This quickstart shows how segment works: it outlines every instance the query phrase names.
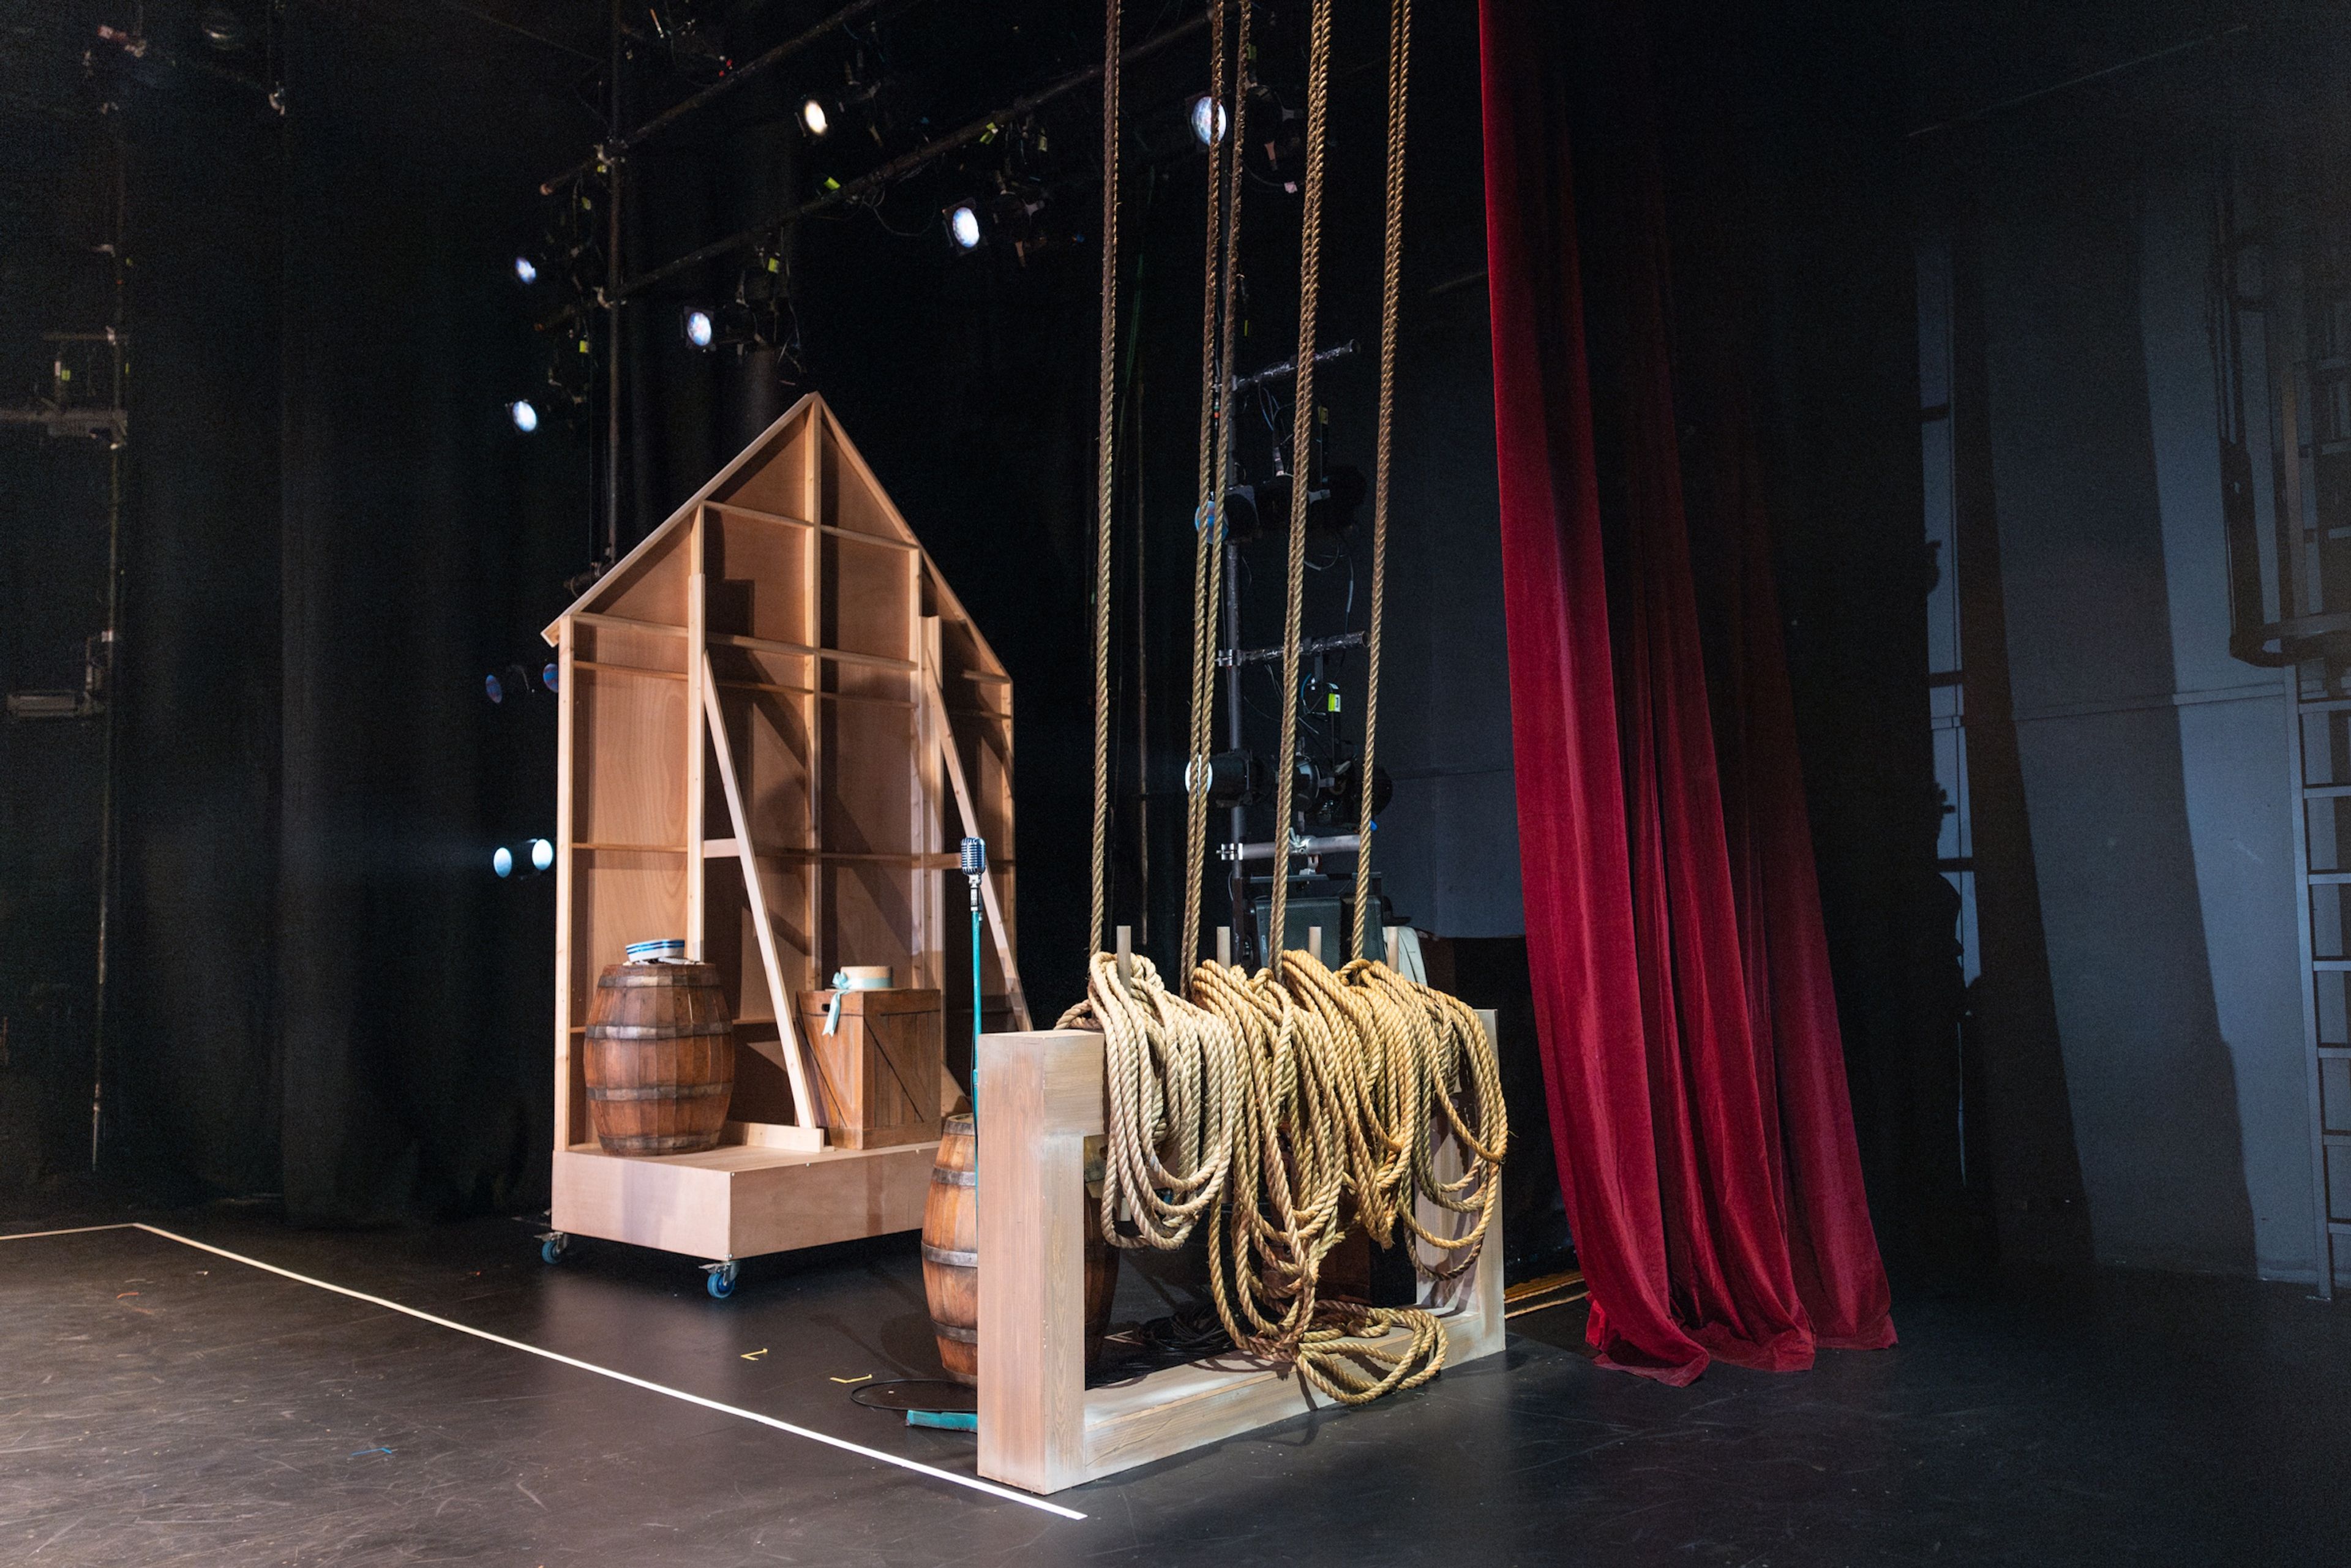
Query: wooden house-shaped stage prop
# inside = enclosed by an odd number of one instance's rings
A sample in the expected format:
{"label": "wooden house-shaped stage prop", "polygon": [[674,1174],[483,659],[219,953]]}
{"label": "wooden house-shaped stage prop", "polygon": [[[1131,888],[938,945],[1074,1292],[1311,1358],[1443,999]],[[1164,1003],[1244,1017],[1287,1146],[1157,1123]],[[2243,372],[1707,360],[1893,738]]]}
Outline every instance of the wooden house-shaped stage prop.
{"label": "wooden house-shaped stage prop", "polygon": [[[966,831],[987,842],[989,927],[979,1005],[990,1029],[1030,1027],[1013,956],[1012,692],[1008,674],[820,397],[805,396],[545,631],[559,652],[553,1228],[721,1260],[918,1228],[937,1140],[935,1118],[960,1092],[935,1058],[913,1092],[930,1118],[875,1147],[844,1135],[843,1093],[798,1019],[841,965],[890,966],[898,988],[941,992],[948,1051],[973,1036],[967,888],[954,849]],[[632,942],[674,936],[719,970],[737,1028],[737,1086],[721,1145],[698,1154],[633,1158],[602,1153],[590,1129],[581,1041],[599,973]]]}

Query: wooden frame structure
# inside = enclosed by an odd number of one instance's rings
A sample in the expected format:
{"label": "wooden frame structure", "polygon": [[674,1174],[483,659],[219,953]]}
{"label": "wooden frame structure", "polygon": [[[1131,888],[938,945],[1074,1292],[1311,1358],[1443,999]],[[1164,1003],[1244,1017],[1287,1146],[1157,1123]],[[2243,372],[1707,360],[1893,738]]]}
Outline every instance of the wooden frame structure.
{"label": "wooden frame structure", "polygon": [[[982,1039],[976,1083],[985,1111],[978,1152],[979,1345],[978,1469],[982,1477],[1048,1494],[1317,1409],[1334,1409],[1292,1373],[1236,1355],[1161,1370],[1123,1384],[1086,1389],[1083,1360],[1083,1161],[1086,1138],[1102,1134],[1105,1121],[1102,1037],[1096,1032],[1058,1030],[991,1035]],[[1422,1281],[1422,1305],[1441,1316],[1448,1337],[1447,1366],[1457,1366],[1503,1348],[1502,1239],[1499,1212],[1476,1265],[1442,1286]],[[1423,1202],[1419,1219],[1433,1234],[1461,1236],[1468,1220]],[[1454,1179],[1463,1167],[1449,1136],[1434,1152],[1439,1179]],[[1495,1017],[1479,1012],[1490,1039]]]}
{"label": "wooden frame structure", "polygon": [[[988,911],[994,937],[977,1001],[983,1017],[1028,1027],[1014,952],[1011,681],[821,398],[802,399],[545,629],[558,654],[559,719],[553,1228],[722,1260],[918,1228],[936,1138],[862,1151],[830,1145],[795,1001],[847,963],[891,965],[900,984],[945,992],[948,1039],[969,1039],[973,988],[944,894],[963,832],[989,843]],[[643,1159],[603,1155],[589,1132],[580,1043],[596,977],[632,941],[682,935],[689,957],[718,966],[737,1030],[736,1098],[721,1146],[698,1154]]]}

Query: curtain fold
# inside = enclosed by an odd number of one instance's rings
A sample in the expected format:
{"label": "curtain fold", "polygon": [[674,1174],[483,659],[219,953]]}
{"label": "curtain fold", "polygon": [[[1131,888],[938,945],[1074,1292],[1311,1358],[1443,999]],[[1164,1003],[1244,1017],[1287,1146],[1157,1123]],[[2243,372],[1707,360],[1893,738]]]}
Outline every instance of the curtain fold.
{"label": "curtain fold", "polygon": [[[1715,1357],[1771,1371],[1809,1366],[1815,1344],[1890,1344],[1886,1288],[1860,1185],[1768,559],[1735,355],[1708,355],[1693,388],[1675,357],[1668,230],[1646,41],[1638,14],[1596,8],[1572,20],[1538,0],[1481,0],[1490,308],[1513,719],[1530,955],[1559,1171],[1593,1303],[1588,1333],[1604,1364],[1683,1385]],[[1702,534],[1735,546],[1694,562],[1684,463],[1704,469]],[[1585,71],[1582,99],[1562,65],[1569,26]],[[1598,134],[1572,155],[1570,119],[1586,110]],[[1681,433],[1694,407],[1712,422],[1686,455]]]}

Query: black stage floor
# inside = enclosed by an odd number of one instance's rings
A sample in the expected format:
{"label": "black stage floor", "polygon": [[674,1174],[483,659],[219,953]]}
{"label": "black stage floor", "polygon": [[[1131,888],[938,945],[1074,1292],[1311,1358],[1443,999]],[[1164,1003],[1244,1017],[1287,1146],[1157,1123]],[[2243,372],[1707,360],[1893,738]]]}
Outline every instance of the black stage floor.
{"label": "black stage floor", "polygon": [[[2351,1315],[2286,1286],[2115,1273],[2064,1285],[1898,1301],[1899,1350],[1827,1355],[1813,1374],[1775,1377],[1719,1367],[1685,1391],[1598,1371],[1580,1355],[1574,1309],[1520,1319],[1510,1351],[1371,1411],[1307,1418],[1056,1497],[1072,1520],[262,1271],[137,1228],[0,1241],[0,1563],[136,1565],[305,1563],[711,1564],[2309,1564],[2351,1561]],[[139,1218],[183,1236],[611,1370],[969,1477],[974,1441],[853,1406],[839,1378],[933,1373],[917,1265],[905,1239],[747,1264],[737,1297],[714,1302],[689,1262],[605,1245],[550,1270],[517,1220],[376,1235],[308,1233],[218,1209]]]}

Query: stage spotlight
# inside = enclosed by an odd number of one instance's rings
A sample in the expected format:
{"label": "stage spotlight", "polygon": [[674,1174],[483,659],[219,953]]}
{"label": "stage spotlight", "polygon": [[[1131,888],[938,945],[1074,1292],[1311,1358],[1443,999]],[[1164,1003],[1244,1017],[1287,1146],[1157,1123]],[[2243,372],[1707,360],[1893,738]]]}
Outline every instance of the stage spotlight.
{"label": "stage spotlight", "polygon": [[821,140],[827,136],[831,127],[831,118],[824,102],[813,96],[804,99],[799,112],[799,119],[804,132],[812,140]]}
{"label": "stage spotlight", "polygon": [[527,286],[536,282],[538,269],[528,256],[517,255],[513,260],[513,271],[520,283]]}
{"label": "stage spotlight", "polygon": [[551,694],[559,690],[559,665],[553,661],[545,664],[541,673],[541,680],[546,690]]}
{"label": "stage spotlight", "polygon": [[507,405],[507,411],[517,430],[527,434],[533,432],[538,427],[539,416],[534,405],[527,400],[518,400]]}
{"label": "stage spotlight", "polygon": [[536,838],[529,841],[529,853],[531,865],[535,871],[544,873],[551,868],[555,860],[554,848],[549,840]]}
{"label": "stage spotlight", "polygon": [[1222,140],[1228,131],[1228,115],[1224,106],[1209,95],[1202,94],[1191,99],[1188,108],[1188,118],[1195,140],[1204,147]]}
{"label": "stage spotlight", "polygon": [[504,879],[510,876],[514,869],[514,858],[510,849],[502,845],[496,850],[492,858],[492,868],[497,877]]}
{"label": "stage spotlight", "polygon": [[709,312],[700,308],[689,308],[683,314],[682,329],[685,340],[696,349],[707,350],[712,347],[716,336],[715,324]]}
{"label": "stage spotlight", "polygon": [[504,685],[496,674],[486,675],[484,684],[486,695],[490,702],[496,704],[502,703],[505,695]]}
{"label": "stage spotlight", "polygon": [[247,40],[246,26],[236,15],[224,5],[212,5],[204,11],[200,21],[200,30],[210,47],[225,54],[243,49]]}
{"label": "stage spotlight", "polygon": [[977,208],[967,202],[950,207],[946,215],[946,227],[951,242],[958,250],[970,251],[979,246],[983,236],[981,223]]}

